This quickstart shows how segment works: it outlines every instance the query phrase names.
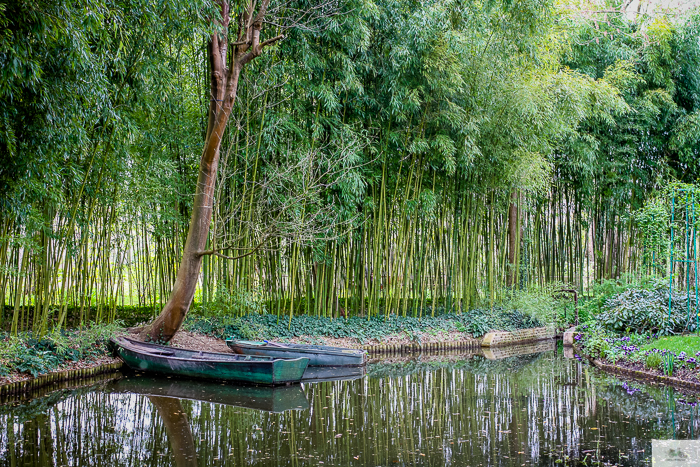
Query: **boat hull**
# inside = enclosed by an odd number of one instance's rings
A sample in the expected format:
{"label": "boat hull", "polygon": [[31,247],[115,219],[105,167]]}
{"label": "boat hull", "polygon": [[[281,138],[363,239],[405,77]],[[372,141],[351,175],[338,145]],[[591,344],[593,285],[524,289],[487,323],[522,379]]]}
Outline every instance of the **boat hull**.
{"label": "boat hull", "polygon": [[366,363],[366,352],[362,350],[341,348],[326,346],[321,346],[294,344],[272,344],[264,342],[228,339],[226,343],[235,353],[243,355],[265,356],[277,358],[309,358],[309,367],[324,366],[332,366],[336,367],[351,366],[364,366]]}
{"label": "boat hull", "polygon": [[308,364],[308,359],[302,358],[285,360],[272,358],[247,358],[231,354],[206,353],[142,343],[123,338],[112,340],[116,353],[128,367],[139,371],[193,378],[212,379],[252,384],[275,385],[299,382]]}

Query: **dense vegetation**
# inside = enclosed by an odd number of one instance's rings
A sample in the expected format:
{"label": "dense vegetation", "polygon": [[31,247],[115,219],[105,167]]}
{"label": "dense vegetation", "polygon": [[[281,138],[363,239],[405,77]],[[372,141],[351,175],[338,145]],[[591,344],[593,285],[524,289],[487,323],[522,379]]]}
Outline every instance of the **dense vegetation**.
{"label": "dense vegetation", "polygon": [[698,362],[700,358],[700,337],[690,334],[698,332],[700,321],[695,303],[695,298],[687,293],[669,292],[668,285],[653,280],[641,282],[602,284],[596,286],[595,298],[588,301],[582,311],[586,321],[577,327],[574,342],[576,351],[594,359],[603,359],[614,364],[644,368],[683,378],[697,380]]}
{"label": "dense vegetation", "polygon": [[[470,1],[346,0],[333,14],[319,15],[283,32],[287,36],[246,68],[221,150],[209,254],[205,257],[197,299],[203,306],[228,300],[230,314],[238,316],[265,311],[279,315],[338,317],[389,315],[420,316],[437,308],[453,314],[514,302],[512,290],[537,290],[549,298],[552,284],[582,292],[599,280],[666,271],[663,257],[649,260],[648,239],[668,228],[635,213],[652,212],[655,193],[672,182],[694,183],[700,174],[700,24],[695,17],[631,15],[604,6],[565,10],[546,0]],[[113,321],[125,305],[160,308],[172,288],[187,231],[209,103],[206,51],[213,5],[203,1],[130,0],[20,1],[0,5],[0,302],[0,326],[13,333],[30,329],[41,334],[54,326]],[[310,2],[298,0],[273,5],[277,14],[313,8]],[[273,20],[265,26],[275,35],[277,26]]]}

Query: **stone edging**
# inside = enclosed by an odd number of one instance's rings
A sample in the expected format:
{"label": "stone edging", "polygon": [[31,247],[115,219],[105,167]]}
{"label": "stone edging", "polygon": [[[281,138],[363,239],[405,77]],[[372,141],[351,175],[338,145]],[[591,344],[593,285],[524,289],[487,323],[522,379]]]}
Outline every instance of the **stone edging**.
{"label": "stone edging", "polygon": [[536,328],[523,329],[510,332],[490,332],[485,335],[481,342],[481,347],[495,347],[521,344],[539,341],[549,339],[556,337],[555,331],[553,327],[542,327]]}
{"label": "stone edging", "polygon": [[641,379],[647,381],[652,380],[660,383],[682,388],[685,389],[691,389],[695,391],[700,391],[700,382],[689,381],[673,377],[660,375],[642,370],[635,370],[611,364],[605,363],[595,358],[592,363],[595,367],[607,372],[631,377],[637,379]]}
{"label": "stone edging", "polygon": [[523,344],[518,343],[510,345],[505,345],[494,347],[484,347],[481,349],[485,358],[489,360],[498,360],[510,357],[527,355],[537,353],[552,351],[556,349],[556,341],[553,339],[547,339]]}
{"label": "stone edging", "polygon": [[377,355],[398,355],[415,353],[430,352],[452,351],[457,350],[475,350],[480,348],[480,341],[476,339],[447,342],[432,342],[421,344],[416,343],[410,344],[378,345],[365,345],[361,348],[367,351],[370,356]]}
{"label": "stone edging", "polygon": [[19,395],[29,393],[43,387],[56,383],[67,381],[74,381],[107,373],[115,372],[121,369],[123,365],[122,361],[85,368],[53,372],[25,380],[0,385],[0,396]]}
{"label": "stone edging", "polygon": [[567,330],[563,333],[563,346],[568,347],[574,347],[575,342],[575,335],[577,334],[576,327],[572,327]]}
{"label": "stone edging", "polygon": [[361,348],[366,351],[371,355],[391,354],[396,355],[427,352],[434,352],[464,350],[477,350],[481,348],[514,346],[546,340],[556,337],[555,330],[551,327],[534,328],[524,329],[509,332],[492,332],[488,333],[481,339],[472,339],[459,341],[443,342],[431,342],[423,344],[414,343],[410,344],[376,345],[365,345]]}

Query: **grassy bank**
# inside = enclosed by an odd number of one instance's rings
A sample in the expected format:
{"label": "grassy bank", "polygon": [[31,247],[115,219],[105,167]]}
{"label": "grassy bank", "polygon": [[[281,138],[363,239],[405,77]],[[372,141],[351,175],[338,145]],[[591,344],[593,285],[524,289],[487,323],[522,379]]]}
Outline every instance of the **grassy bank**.
{"label": "grassy bank", "polygon": [[618,335],[607,333],[601,329],[586,326],[574,337],[582,351],[587,355],[593,358],[597,358],[609,363],[634,369],[639,369],[669,376],[674,376],[700,382],[700,337],[696,335],[660,336],[641,333],[636,333],[625,335]]}

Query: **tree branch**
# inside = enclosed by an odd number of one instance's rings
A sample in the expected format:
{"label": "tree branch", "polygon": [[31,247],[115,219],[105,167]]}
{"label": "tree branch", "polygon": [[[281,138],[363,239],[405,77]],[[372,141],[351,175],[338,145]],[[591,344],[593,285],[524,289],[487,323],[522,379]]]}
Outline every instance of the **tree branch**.
{"label": "tree branch", "polygon": [[267,40],[265,41],[260,44],[260,49],[264,48],[264,47],[272,44],[280,40],[285,38],[285,36],[283,35],[279,35],[275,37]]}
{"label": "tree branch", "polygon": [[258,251],[265,243],[270,236],[264,236],[260,243],[256,246],[250,251],[244,254],[233,257],[225,255],[218,252],[221,250],[210,250],[200,251],[197,255],[202,256],[211,255],[231,260],[235,260],[243,258],[251,255]]}

